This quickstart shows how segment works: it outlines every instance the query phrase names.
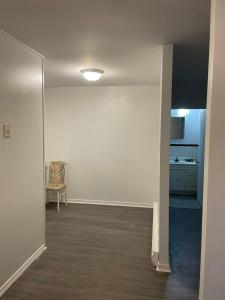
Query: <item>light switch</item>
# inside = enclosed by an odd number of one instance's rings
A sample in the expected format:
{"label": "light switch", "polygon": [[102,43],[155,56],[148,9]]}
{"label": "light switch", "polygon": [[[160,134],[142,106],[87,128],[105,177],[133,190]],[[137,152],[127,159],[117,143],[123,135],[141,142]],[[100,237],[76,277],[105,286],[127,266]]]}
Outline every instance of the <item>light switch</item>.
{"label": "light switch", "polygon": [[10,138],[11,136],[11,126],[8,124],[4,124],[3,127],[3,137],[6,138]]}

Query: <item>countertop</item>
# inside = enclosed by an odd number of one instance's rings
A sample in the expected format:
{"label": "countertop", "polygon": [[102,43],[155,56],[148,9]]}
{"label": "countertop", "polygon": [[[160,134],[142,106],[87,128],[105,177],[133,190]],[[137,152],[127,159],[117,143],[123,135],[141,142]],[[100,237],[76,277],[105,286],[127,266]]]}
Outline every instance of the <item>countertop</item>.
{"label": "countertop", "polygon": [[184,160],[174,161],[176,160],[170,160],[169,163],[171,165],[195,165],[193,166],[198,165],[198,162],[194,161],[190,162],[188,162]]}

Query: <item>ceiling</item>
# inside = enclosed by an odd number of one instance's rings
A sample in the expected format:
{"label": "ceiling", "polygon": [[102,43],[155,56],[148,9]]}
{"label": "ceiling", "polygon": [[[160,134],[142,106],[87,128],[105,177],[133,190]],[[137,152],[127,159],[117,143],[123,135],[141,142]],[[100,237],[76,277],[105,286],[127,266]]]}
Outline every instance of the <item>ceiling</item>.
{"label": "ceiling", "polygon": [[105,69],[104,77],[96,84],[105,85],[133,85],[158,83],[160,79],[160,44],[175,43],[174,80],[203,80],[207,78],[208,45],[209,33],[210,0],[18,0],[0,0],[0,28],[4,30],[42,54],[46,57],[46,86],[75,86],[89,84],[80,76],[80,69],[87,67]]}

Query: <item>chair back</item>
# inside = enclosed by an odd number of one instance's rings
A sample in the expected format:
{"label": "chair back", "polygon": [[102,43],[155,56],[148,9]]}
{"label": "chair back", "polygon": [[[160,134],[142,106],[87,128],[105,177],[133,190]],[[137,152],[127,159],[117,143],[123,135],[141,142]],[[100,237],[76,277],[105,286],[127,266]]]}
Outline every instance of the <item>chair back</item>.
{"label": "chair back", "polygon": [[49,183],[58,184],[65,184],[65,167],[66,163],[63,161],[50,161],[48,165],[49,170],[48,171]]}

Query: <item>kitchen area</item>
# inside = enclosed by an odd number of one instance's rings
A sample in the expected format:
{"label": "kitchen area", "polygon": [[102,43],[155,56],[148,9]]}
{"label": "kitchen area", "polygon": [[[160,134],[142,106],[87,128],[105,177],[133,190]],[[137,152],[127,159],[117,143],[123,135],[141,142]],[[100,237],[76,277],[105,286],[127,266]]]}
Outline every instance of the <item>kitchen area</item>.
{"label": "kitchen area", "polygon": [[203,186],[204,162],[204,149],[205,127],[205,109],[171,109],[171,129],[170,152],[169,164],[170,176],[170,207],[175,208],[181,208],[200,209],[202,208]]}

